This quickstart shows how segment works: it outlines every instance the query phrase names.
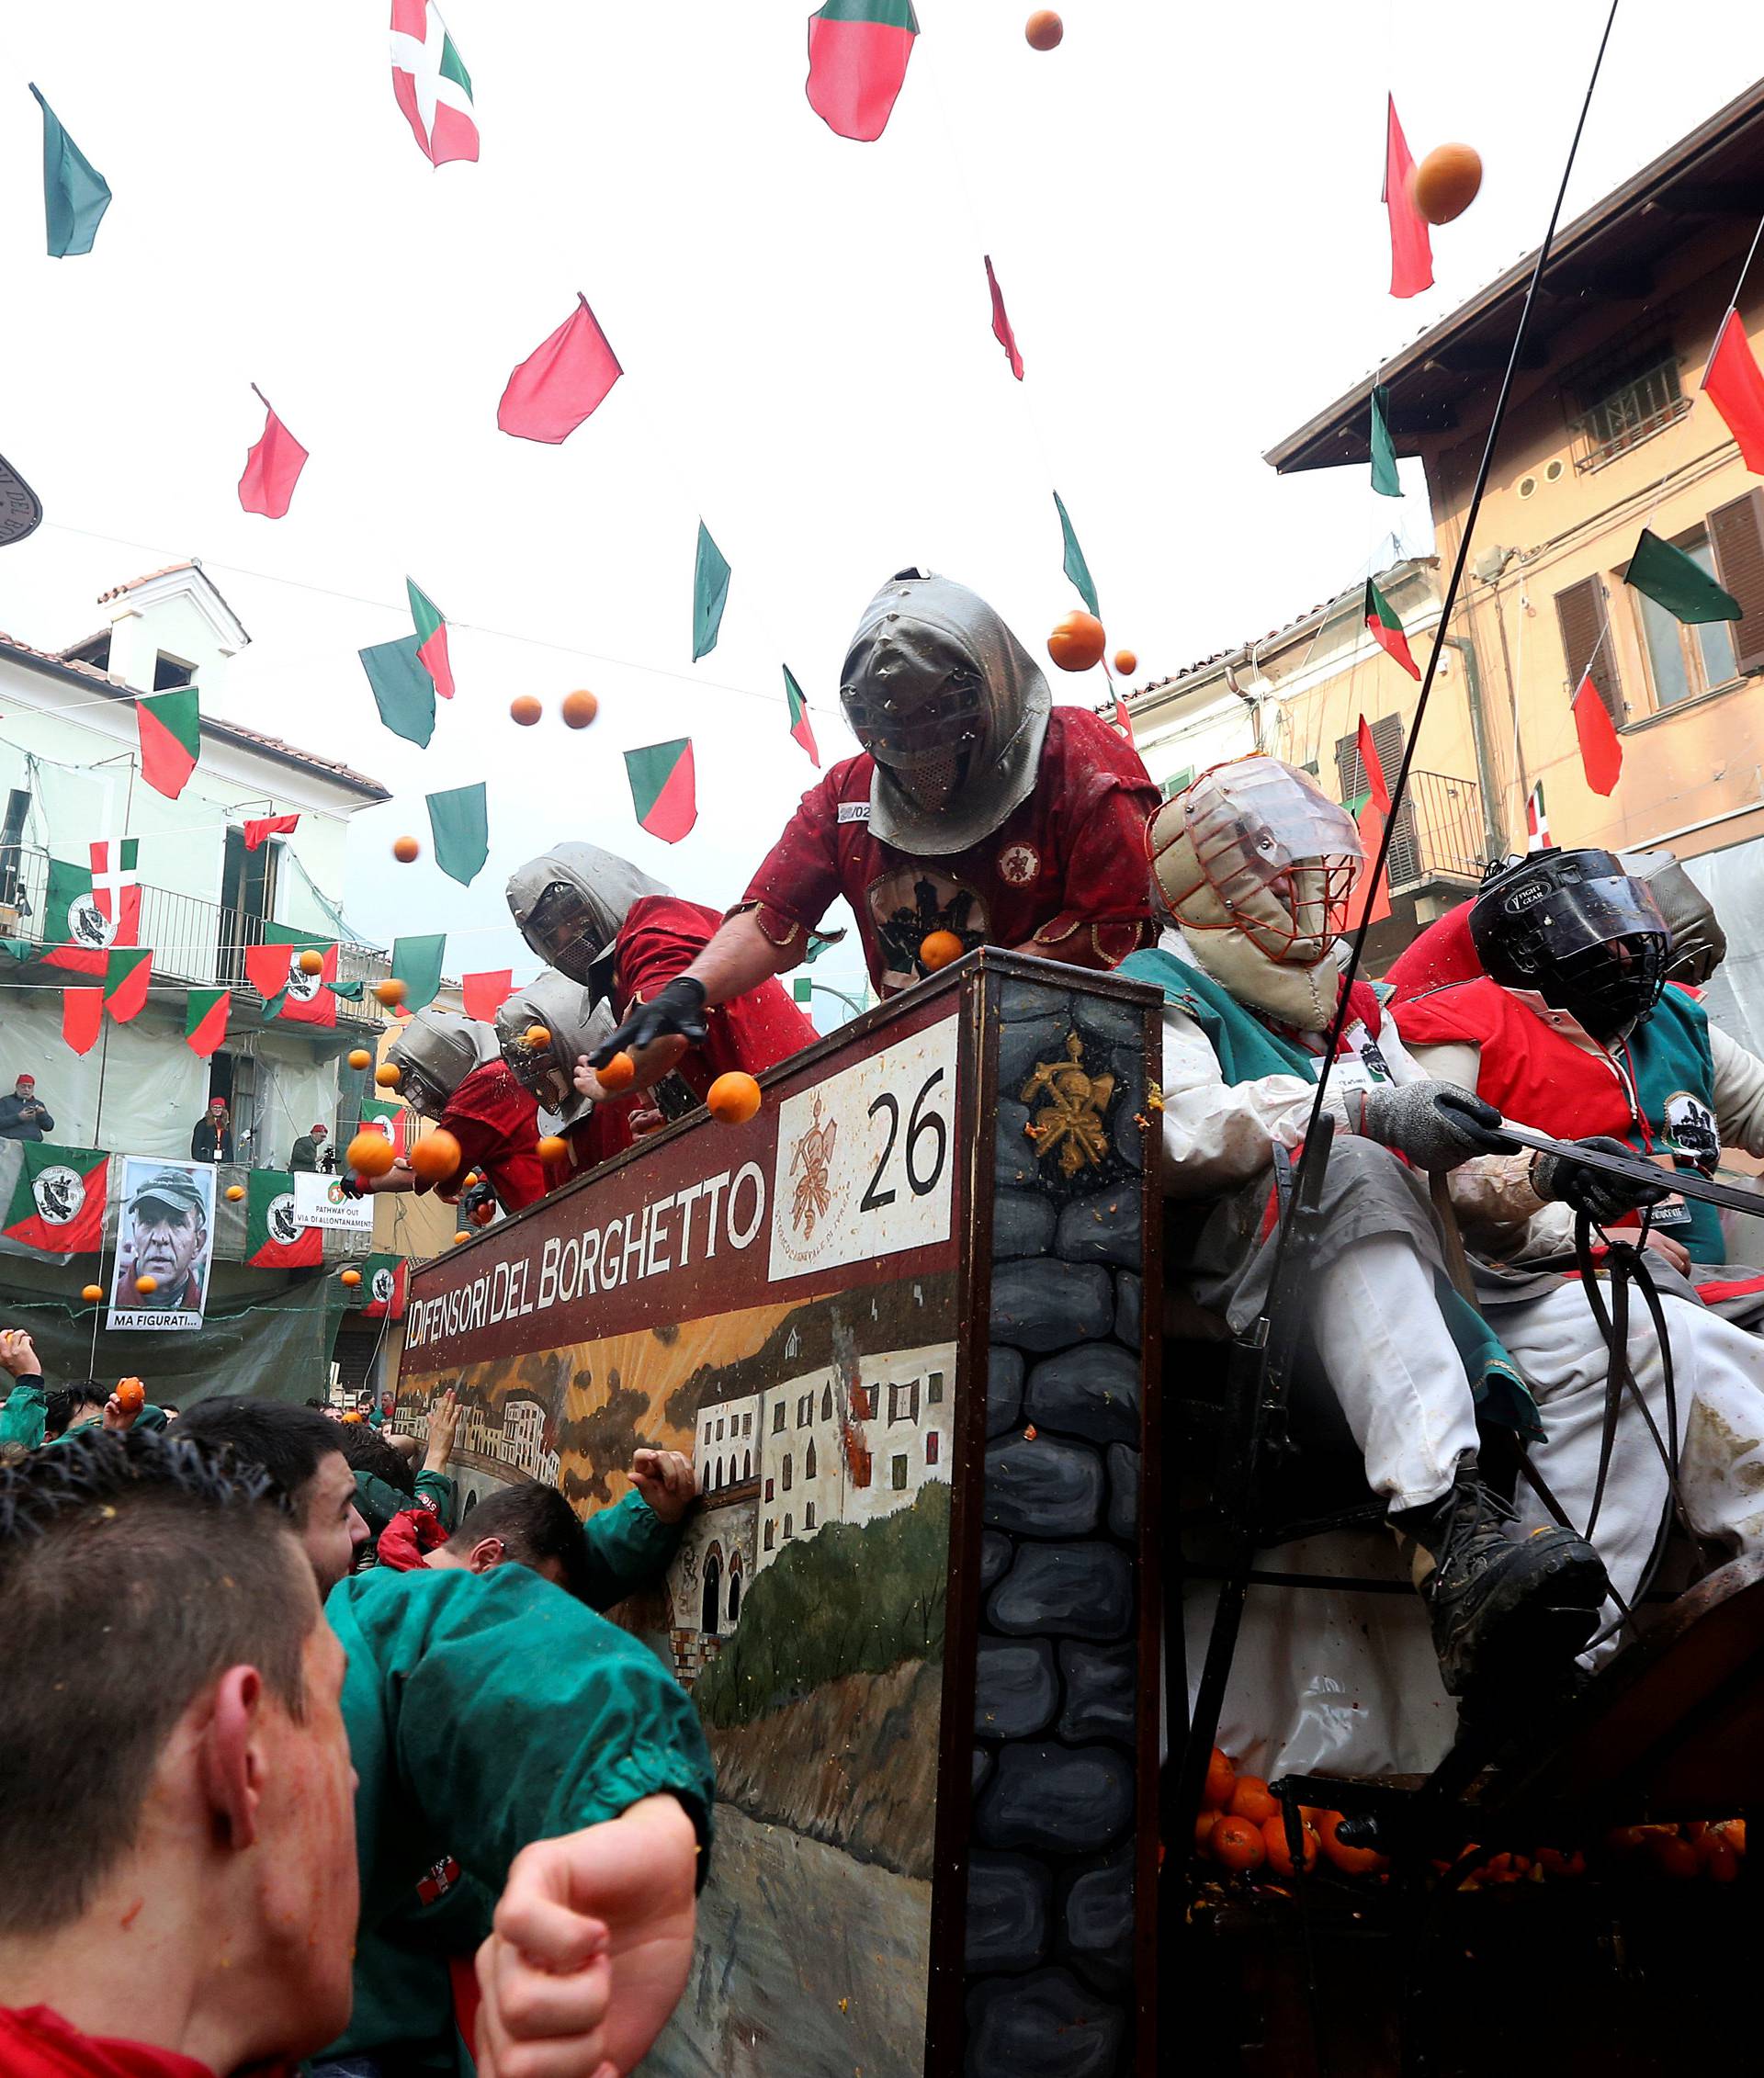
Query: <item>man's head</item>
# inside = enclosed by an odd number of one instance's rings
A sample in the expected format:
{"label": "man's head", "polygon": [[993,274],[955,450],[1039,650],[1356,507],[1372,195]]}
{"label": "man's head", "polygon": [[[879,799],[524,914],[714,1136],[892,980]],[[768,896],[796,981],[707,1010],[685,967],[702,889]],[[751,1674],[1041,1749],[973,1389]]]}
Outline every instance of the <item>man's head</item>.
{"label": "man's head", "polygon": [[311,1136],[316,1141],[322,1140],[327,1136],[327,1128],[323,1122],[313,1124],[311,1129]]}
{"label": "man's head", "polygon": [[45,1440],[52,1440],[71,1431],[89,1427],[101,1420],[109,1395],[108,1391],[96,1380],[87,1379],[48,1392],[45,1396]]}
{"label": "man's head", "polygon": [[1725,958],[1728,941],[1713,905],[1670,851],[1654,850],[1616,854],[1624,872],[1645,886],[1656,899],[1670,933],[1671,946],[1668,967],[1668,978],[1689,987],[1704,988]]}
{"label": "man's head", "polygon": [[438,1119],[459,1085],[485,1060],[495,1058],[495,1037],[485,1024],[449,1012],[424,1008],[410,1017],[390,1046],[386,1060],[400,1070],[399,1092],[416,1112],[428,1119]]}
{"label": "man's head", "polygon": [[1052,701],[1045,676],[998,615],[974,593],[945,579],[908,570],[888,581],[866,606],[842,669],[841,701],[849,727],[877,766],[870,830],[888,843],[945,854],[965,849],[998,827],[1034,787]]}
{"label": "man's head", "polygon": [[28,1099],[34,1097],[35,1086],[35,1077],[27,1072],[18,1074],[15,1086],[15,1094],[21,1098]]}
{"label": "man's head", "polygon": [[239,1459],[267,1473],[283,1497],[284,1506],[323,1594],[349,1573],[358,1548],[368,1540],[369,1529],[356,1508],[354,1475],[342,1450],[340,1428],[314,1410],[281,1403],[220,1396],[201,1403],[181,1418],[179,1433],[215,1446],[229,1446]]}
{"label": "man's head", "polygon": [[505,1563],[524,1564],[582,1600],[587,1598],[588,1584],[582,1525],[559,1490],[537,1483],[510,1487],[480,1502],[445,1544],[427,1557],[430,1567],[456,1567],[481,1573]]}
{"label": "man's head", "polygon": [[576,1124],[591,1110],[591,1101],[578,1093],[571,1079],[577,1057],[593,1052],[615,1028],[607,1002],[561,972],[548,969],[498,1008],[494,1027],[504,1062],[542,1109],[566,1125]]}
{"label": "man's head", "polygon": [[526,943],[537,956],[601,999],[610,992],[613,943],[632,906],[643,897],[665,896],[669,890],[626,859],[587,842],[563,841],[522,866],[510,878],[504,890],[511,914]]}
{"label": "man's head", "polygon": [[168,1304],[181,1292],[206,1243],[208,1229],[207,1200],[191,1175],[187,1170],[166,1168],[156,1172],[136,1191],[128,1206],[132,1219],[134,1273],[151,1275],[158,1281],[160,1304]]}
{"label": "man's head", "polygon": [[1567,1012],[1593,1037],[1608,1045],[1624,1036],[1651,1011],[1665,985],[1672,937],[1653,894],[1608,851],[1581,849],[1543,851],[1493,866],[1470,911],[1470,933],[1486,973],[1503,988],[1534,990],[1552,1008]]}
{"label": "man's head", "polygon": [[[26,1978],[56,1938],[134,1922],[165,1969],[190,1976],[195,2022],[232,2067],[308,2054],[339,2033],[348,2013],[356,1892],[350,1755],[338,1703],[344,1663],[286,1521],[268,1501],[268,1479],[181,1438],[92,1433],[0,1469],[0,1597],[6,1612],[7,1677],[0,1686],[0,1945],[11,1946],[10,1976]],[[216,1933],[224,1929],[225,1971],[212,1962]]]}

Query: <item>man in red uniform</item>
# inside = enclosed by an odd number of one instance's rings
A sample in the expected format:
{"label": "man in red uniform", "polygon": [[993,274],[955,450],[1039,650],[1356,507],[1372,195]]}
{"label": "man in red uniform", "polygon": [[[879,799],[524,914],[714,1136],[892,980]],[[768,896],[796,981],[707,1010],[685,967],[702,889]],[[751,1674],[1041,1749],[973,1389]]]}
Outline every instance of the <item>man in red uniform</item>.
{"label": "man in red uniform", "polygon": [[[603,1094],[594,1101],[575,1085],[578,1064],[611,1032],[614,1021],[605,1003],[596,1002],[591,989],[548,968],[498,1009],[494,1027],[504,1064],[537,1108],[540,1130],[565,1142],[564,1157],[543,1164],[545,1188],[552,1191],[631,1146],[635,1133],[662,1122],[652,1112],[652,1100],[624,1100]],[[695,1100],[675,1079],[672,1085],[684,1108]]]}
{"label": "man in red uniform", "polygon": [[[582,1009],[609,1009],[614,1022],[662,995],[719,934],[720,919],[713,909],[677,898],[629,862],[589,843],[561,843],[517,870],[507,885],[509,908],[529,947],[585,992],[586,1004],[564,1005],[566,1014],[528,1019],[549,1030],[583,1027]],[[756,1075],[815,1042],[815,1029],[768,970],[700,1019],[690,1045],[674,1045],[668,1058],[639,1079],[646,1085],[671,1067],[700,1099],[718,1076],[733,1069]],[[497,1016],[507,1057],[509,1036],[518,1036],[520,1014],[512,1001]],[[582,1096],[596,1101],[603,1095],[595,1078],[582,1068],[574,1085]],[[530,1081],[542,1104],[556,1112],[561,1105]],[[585,1049],[608,1058],[616,1046],[603,1045]],[[544,976],[533,989],[551,989]]]}
{"label": "man in red uniform", "polygon": [[650,1048],[660,1040],[695,1039],[708,1011],[800,961],[820,917],[842,894],[854,909],[873,983],[883,996],[899,991],[927,971],[921,948],[933,932],[953,932],[966,950],[988,943],[1106,970],[1154,938],[1144,865],[1144,827],[1159,796],[1133,750],[1086,708],[1053,706],[1046,679],[1000,617],[977,595],[950,581],[909,570],[888,582],[866,608],[843,665],[841,703],[863,750],[813,787],[715,940],[653,1000],[644,1002],[600,1052],[639,1052],[639,1080],[649,1079]]}
{"label": "man in red uniform", "polygon": [[548,1186],[536,1145],[540,1134],[537,1103],[498,1055],[490,1027],[448,1012],[427,1009],[413,1013],[389,1050],[387,1059],[401,1069],[400,1090],[413,1110],[454,1135],[461,1149],[461,1164],[454,1175],[433,1185],[417,1178],[403,1157],[382,1177],[355,1179],[354,1188],[362,1193],[439,1190],[445,1198],[457,1195],[466,1175],[476,1169],[489,1180],[504,1212],[512,1213],[545,1195]]}

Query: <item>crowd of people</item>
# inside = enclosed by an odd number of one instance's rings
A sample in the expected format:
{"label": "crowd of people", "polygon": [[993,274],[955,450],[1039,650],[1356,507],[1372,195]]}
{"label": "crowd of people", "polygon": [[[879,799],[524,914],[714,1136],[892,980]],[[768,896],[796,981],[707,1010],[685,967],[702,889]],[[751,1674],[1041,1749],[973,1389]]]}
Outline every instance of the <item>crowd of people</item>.
{"label": "crowd of people", "polygon": [[[1261,754],[1217,766],[1164,802],[1127,742],[1086,709],[1054,706],[1043,673],[985,602],[948,581],[902,572],[871,602],[845,660],[841,698],[862,749],[815,786],[728,916],[684,899],[596,845],[557,843],[511,878],[510,911],[546,970],[488,1025],[430,1009],[410,1017],[390,1049],[408,1102],[458,1140],[459,1169],[435,1182],[403,1164],[348,1189],[463,1191],[475,1175],[512,1213],[692,1106],[729,1068],[763,1073],[814,1038],[778,981],[843,895],[882,996],[920,979],[934,934],[1136,977],[1164,998],[1159,1171],[1170,1209],[1167,1281],[1218,1334],[1249,1333],[1267,1302],[1284,1169],[1308,1131],[1326,1046],[1334,1143],[1306,1279],[1306,1355],[1340,1409],[1428,1609],[1445,1688],[1476,1702],[1617,1648],[1668,1514],[1726,1550],[1756,1547],[1764,1463],[1764,1275],[1731,1259],[1718,1220],[1672,1189],[1735,1147],[1764,1156],[1764,1066],[1710,1026],[1698,995],[1723,950],[1718,922],[1671,861],[1552,850],[1495,864],[1480,894],[1423,933],[1383,986],[1344,985],[1339,938],[1363,855],[1353,820],[1297,769]],[[612,2078],[634,2069],[684,1988],[711,1836],[713,1775],[691,1703],[659,1660],[604,1613],[663,1575],[695,1496],[691,1463],[673,1451],[638,1449],[626,1496],[582,1521],[551,1488],[512,1488],[458,1512],[450,1396],[408,1438],[367,1409],[288,1405],[245,1391],[176,1408],[90,1381],[49,1386],[27,1334],[0,1334],[0,1590],[12,1649],[0,1700],[0,2069],[202,2078],[308,2058],[322,2078],[391,2078],[476,2069],[485,2078]],[[1617,1268],[1657,1290],[1628,1319],[1628,1394],[1614,1400],[1598,1283]],[[1537,1476],[1510,1502],[1480,1470],[1488,1429],[1503,1428]],[[1516,1155],[1503,1119],[1540,1127],[1566,1148]],[[1441,1176],[1469,1253],[1467,1289],[1430,1180]],[[635,1073],[616,1091],[596,1072],[624,1052]],[[1620,1175],[1576,1156],[1646,1154]]]}

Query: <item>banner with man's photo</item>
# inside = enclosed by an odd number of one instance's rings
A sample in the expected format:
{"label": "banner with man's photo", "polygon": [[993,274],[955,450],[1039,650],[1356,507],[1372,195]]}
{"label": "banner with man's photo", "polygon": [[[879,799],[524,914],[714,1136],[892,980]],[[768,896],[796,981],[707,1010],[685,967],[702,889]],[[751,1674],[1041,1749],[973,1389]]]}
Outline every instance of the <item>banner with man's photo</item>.
{"label": "banner with man's photo", "polygon": [[213,1164],[164,1162],[149,1158],[124,1157],[122,1166],[115,1273],[107,1321],[107,1329],[175,1330],[200,1327],[209,1282],[214,1236],[215,1171]]}

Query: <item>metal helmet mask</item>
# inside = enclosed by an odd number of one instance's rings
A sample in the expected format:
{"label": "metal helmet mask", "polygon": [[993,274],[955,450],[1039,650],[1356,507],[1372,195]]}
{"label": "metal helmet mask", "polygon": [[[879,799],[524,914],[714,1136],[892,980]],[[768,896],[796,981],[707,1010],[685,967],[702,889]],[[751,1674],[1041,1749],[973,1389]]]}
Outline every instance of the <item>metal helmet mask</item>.
{"label": "metal helmet mask", "polygon": [[[575,1090],[572,1078],[578,1057],[594,1050],[616,1027],[609,1008],[590,990],[560,972],[549,969],[503,1003],[496,1013],[495,1031],[504,1062],[544,1111],[554,1113],[561,1126],[572,1125],[589,1114],[593,1103]],[[529,1045],[526,1034],[537,1028],[547,1034],[542,1043]]]}
{"label": "metal helmet mask", "polygon": [[1650,1012],[1665,984],[1672,936],[1648,887],[1625,873],[1617,855],[1599,849],[1544,850],[1494,867],[1470,910],[1470,932],[1486,973],[1503,987],[1534,990],[1552,1007],[1570,1013],[1589,1033],[1604,1043],[1623,1038]]}
{"label": "metal helmet mask", "polygon": [[646,896],[665,896],[671,891],[627,860],[588,842],[561,842],[520,867],[507,882],[506,898],[511,913],[527,945],[540,959],[603,999],[610,994],[616,937],[633,904]]}
{"label": "metal helmet mask", "polygon": [[907,570],[879,590],[861,618],[842,669],[841,700],[848,725],[876,762],[871,799],[870,832],[897,848],[935,857],[964,851],[997,828],[1034,788],[1051,702],[1046,679],[1010,630],[983,599],[948,580]]}
{"label": "metal helmet mask", "polygon": [[438,1118],[458,1086],[474,1068],[497,1056],[493,1035],[488,1026],[447,1011],[426,1009],[414,1012],[388,1048],[387,1059],[400,1069],[399,1092],[419,1115],[431,1120]]}
{"label": "metal helmet mask", "polygon": [[1671,946],[1667,971],[1668,979],[1697,988],[1706,985],[1725,957],[1728,943],[1713,905],[1673,854],[1664,850],[1617,853],[1621,867],[1653,894],[1671,935]]}
{"label": "metal helmet mask", "polygon": [[1334,951],[1364,858],[1353,819],[1295,769],[1272,757],[1250,756],[1213,767],[1155,813],[1148,827],[1148,842],[1158,887],[1201,967],[1236,998],[1298,1029],[1323,1030],[1335,1014],[1340,979]]}

